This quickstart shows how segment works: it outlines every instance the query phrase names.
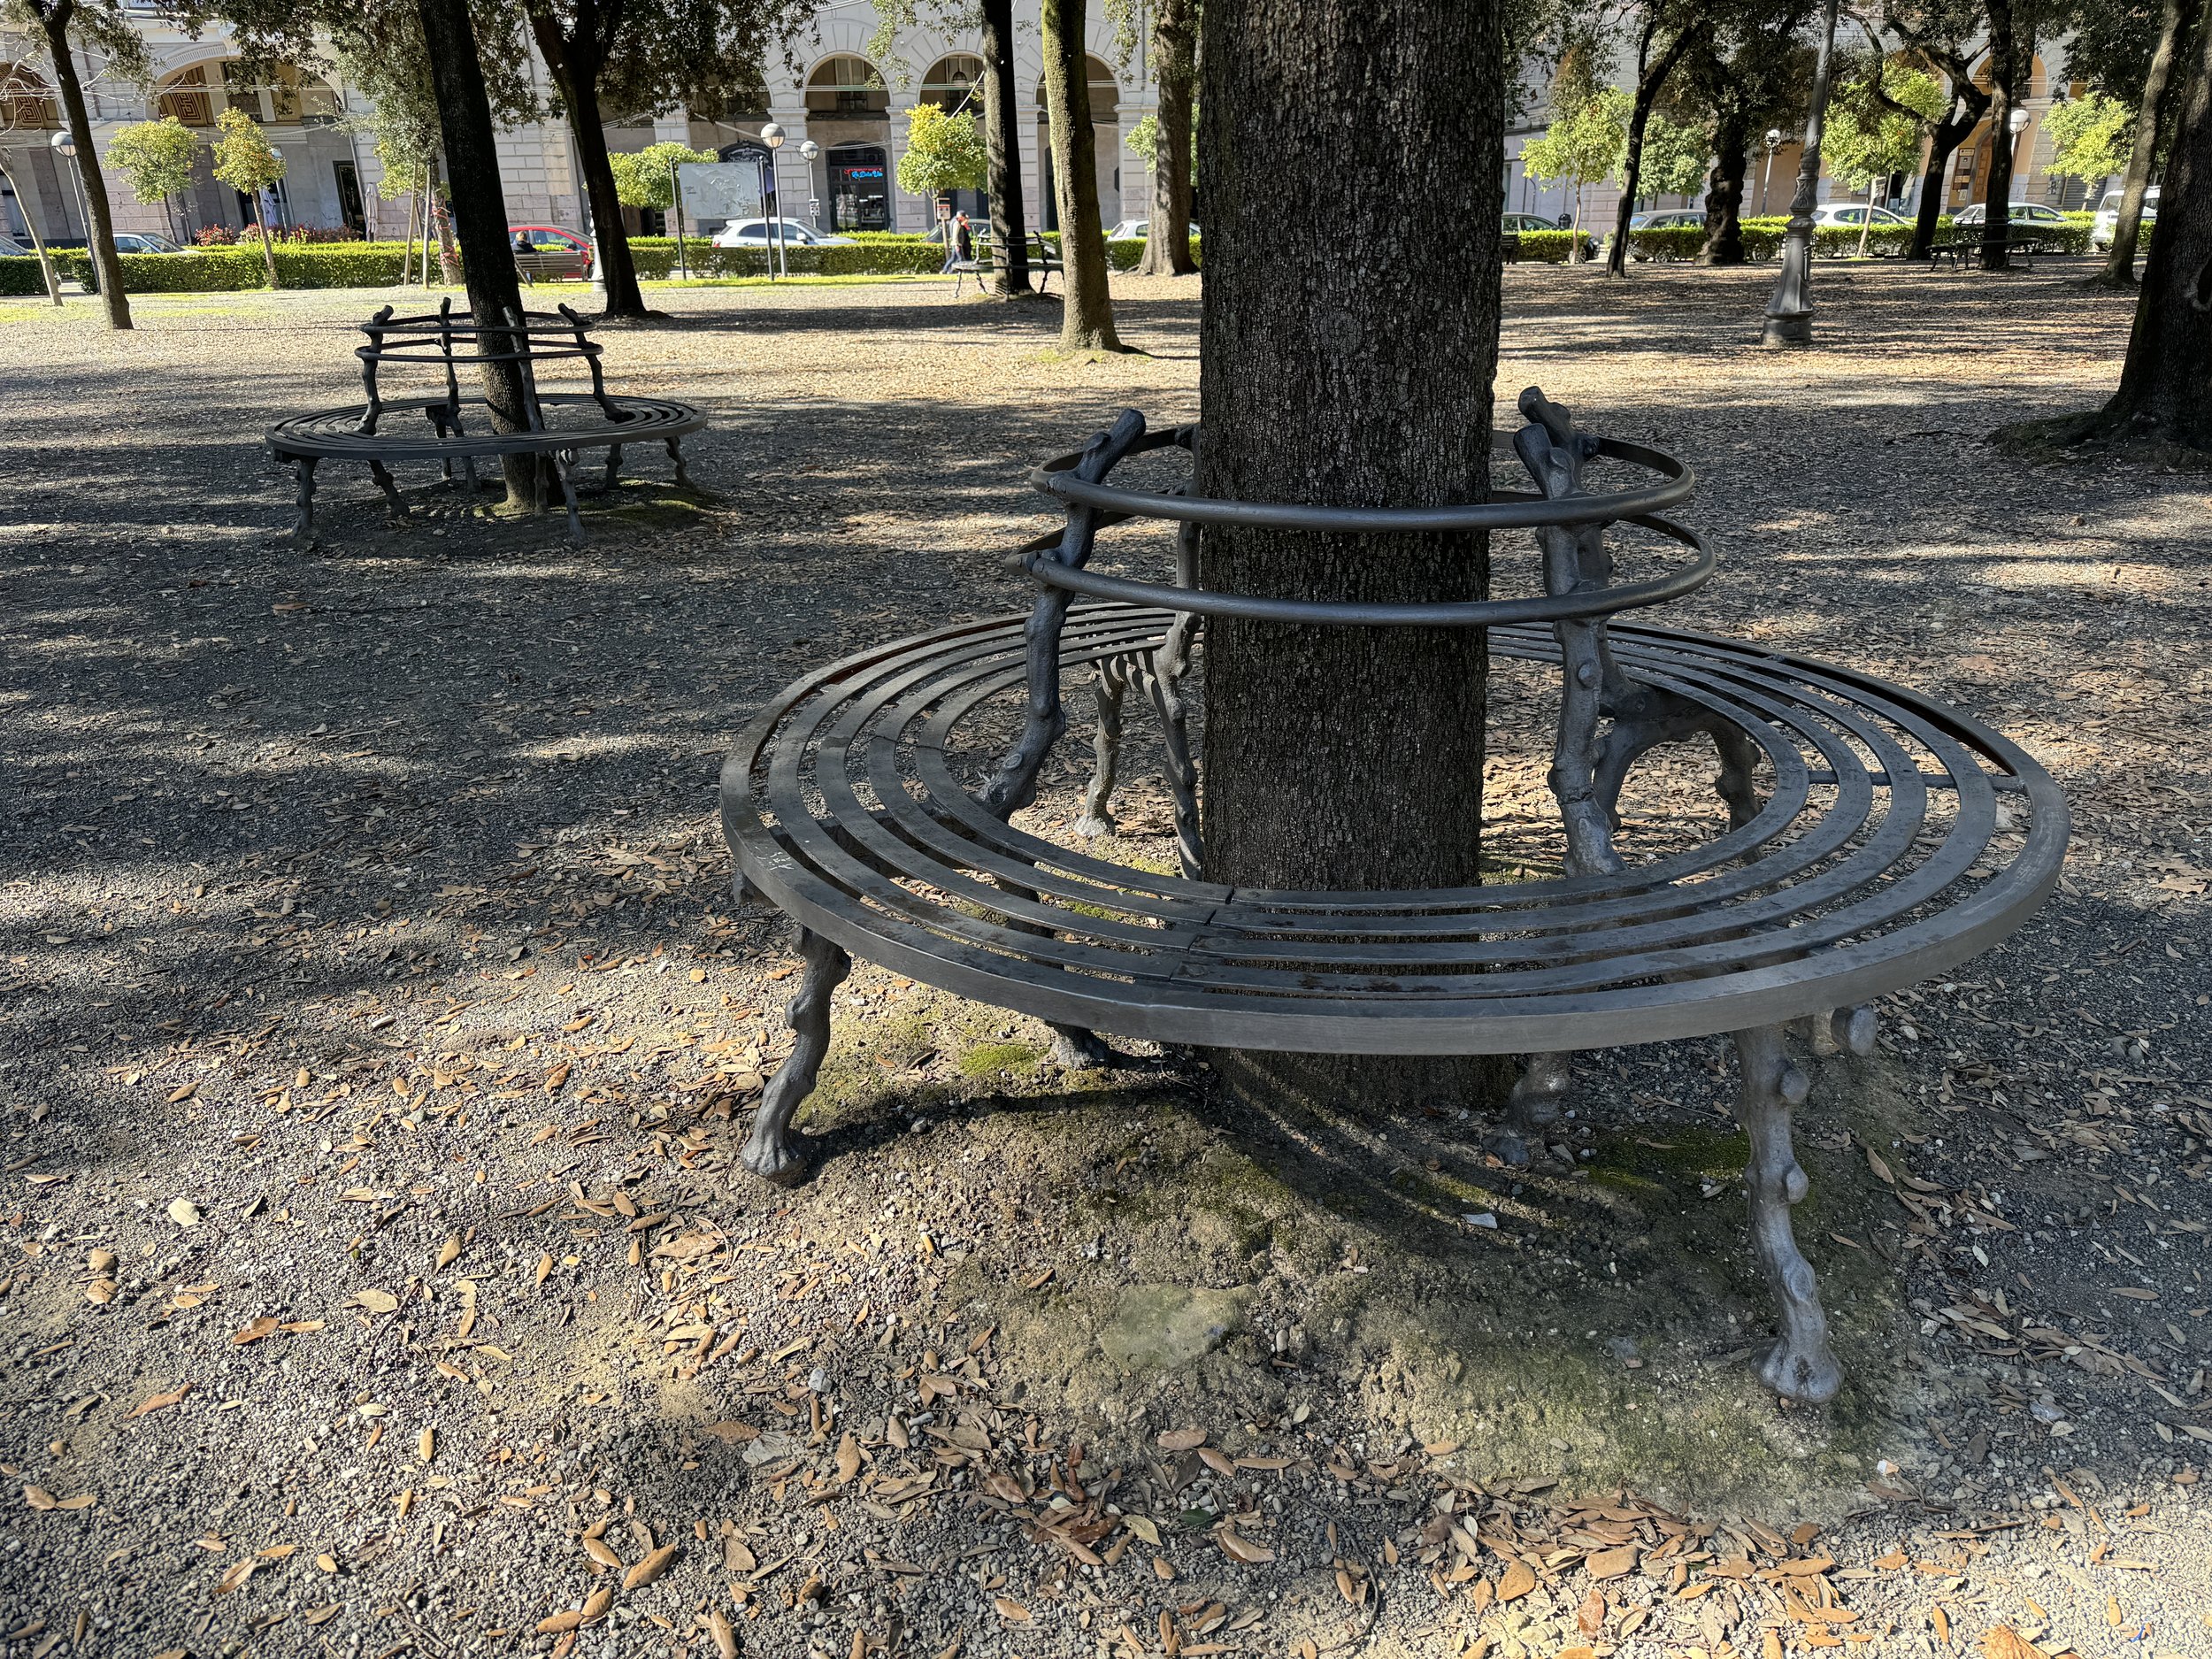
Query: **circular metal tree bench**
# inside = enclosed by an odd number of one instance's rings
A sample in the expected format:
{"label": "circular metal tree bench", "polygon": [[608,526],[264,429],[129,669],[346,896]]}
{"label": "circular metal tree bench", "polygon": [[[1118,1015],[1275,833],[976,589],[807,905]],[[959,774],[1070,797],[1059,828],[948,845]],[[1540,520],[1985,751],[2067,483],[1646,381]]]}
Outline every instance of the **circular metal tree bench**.
{"label": "circular metal tree bench", "polygon": [[[704,414],[673,399],[609,394],[599,359],[604,348],[585,337],[588,324],[564,303],[556,313],[526,311],[515,326],[479,326],[467,312],[456,316],[449,296],[435,313],[396,318],[388,304],[361,327],[370,343],[357,349],[367,402],[285,419],[268,428],[265,440],[273,456],[294,465],[296,480],[295,541],[311,545],[316,465],[325,460],[365,464],[396,518],[409,516],[388,465],[397,463],[435,461],[450,484],[459,462],[472,497],[479,487],[477,460],[511,454],[545,457],[562,490],[572,545],[584,544],[574,474],[582,449],[603,447],[608,454],[600,493],[616,487],[626,448],[649,442],[664,444],[680,487],[690,487],[680,439],[705,426]],[[395,366],[434,369],[443,375],[443,397],[396,405],[421,412],[431,432],[409,435],[380,429],[388,407],[380,391],[380,371]],[[459,369],[488,362],[516,362],[522,376],[524,428],[496,431],[486,398],[460,393]],[[589,392],[542,392],[536,382],[540,368],[561,361],[582,362],[591,376]],[[542,511],[542,472],[539,472],[532,510]]]}
{"label": "circular metal tree bench", "polygon": [[[1332,1053],[1529,1056],[1492,1147],[1517,1163],[1561,1107],[1571,1051],[1732,1032],[1739,1052],[1755,1245],[1780,1302],[1780,1335],[1761,1373],[1783,1395],[1820,1402],[1839,1385],[1812,1271],[1793,1241],[1788,1211],[1806,1193],[1788,1123],[1810,1087],[1785,1045],[1792,1028],[1818,1052],[1873,1049],[1872,998],[1939,973],[2001,941],[2038,908],[2056,879],[2069,833],[2066,806],[2052,780],[2016,745],[1953,710],[1869,675],[1725,639],[1608,619],[1695,589],[1714,566],[1695,534],[1658,515],[1692,490],[1688,470],[1655,450],[1587,437],[1532,389],[1520,402],[1531,422],[1509,441],[1540,490],[1451,510],[1325,510],[1207,500],[1112,487],[1106,475],[1126,455],[1194,442],[1194,428],[1151,434],[1133,411],[1082,452],[1041,468],[1035,481],[1066,506],[1067,526],[1024,550],[1041,592],[1030,616],[951,626],[837,661],[789,687],[746,728],[722,774],[723,823],[742,877],[799,921],[806,972],[789,1013],[795,1044],[765,1091],[743,1158],[759,1175],[789,1181],[804,1165],[789,1123],[827,1052],[830,998],[857,954],[926,983],[1048,1021],[1070,1063],[1101,1057],[1098,1032],[1173,1044]],[[1549,783],[1564,823],[1563,876],[1454,890],[1315,892],[1236,889],[1203,879],[1198,789],[1179,690],[1202,618],[1225,613],[1348,626],[1484,626],[1493,654],[1557,669],[1562,690]],[[1343,531],[1531,526],[1543,555],[1546,593],[1520,600],[1398,606],[1283,601],[1200,590],[1194,580],[1198,526],[1235,519]],[[1162,876],[1013,827],[1066,723],[1059,687],[1069,671],[1089,671],[1098,703],[1097,760],[1079,829],[1107,826],[1125,695],[1141,688],[1161,719],[1184,873]],[[1731,827],[1706,842],[1631,865],[1614,849],[1618,796],[1632,764],[1658,744],[1711,741]],[[1098,530],[1132,517],[1179,523],[1179,580],[1170,587],[1088,570]],[[1673,540],[1692,555],[1666,575],[1616,585],[1603,531],[1623,521]],[[1022,733],[979,789],[956,775],[962,733],[1019,695]],[[1582,468],[1601,457],[1649,469],[1656,483],[1590,493]]]}

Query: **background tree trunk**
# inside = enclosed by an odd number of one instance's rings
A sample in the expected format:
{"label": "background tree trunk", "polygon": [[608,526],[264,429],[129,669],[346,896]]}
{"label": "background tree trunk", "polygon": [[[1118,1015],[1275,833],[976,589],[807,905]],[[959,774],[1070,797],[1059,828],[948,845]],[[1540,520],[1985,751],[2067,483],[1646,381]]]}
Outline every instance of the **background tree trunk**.
{"label": "background tree trunk", "polygon": [[[480,327],[519,326],[523,314],[518,281],[506,231],[507,218],[492,119],[467,0],[417,0],[428,51],[471,312]],[[480,373],[495,431],[512,432],[528,427],[523,376],[516,363],[486,363]],[[527,456],[502,457],[509,504],[517,508],[533,501],[536,463]],[[482,337],[488,350],[519,350],[527,345],[524,335],[495,333]]]}
{"label": "background tree trunk", "polygon": [[50,301],[58,309],[64,305],[59,280],[53,265],[51,256],[36,220],[36,206],[5,164],[4,150],[0,150],[0,177],[7,180],[25,221]]}
{"label": "background tree trunk", "polygon": [[1739,265],[1747,262],[1740,222],[1748,156],[1748,134],[1742,110],[1732,104],[1717,119],[1714,137],[1715,162],[1709,174],[1705,205],[1707,219],[1704,259],[1710,265]]}
{"label": "background tree trunk", "polygon": [[[1330,504],[1434,504],[1486,498],[1499,318],[1503,106],[1498,0],[1437,7],[1419,0],[1204,0],[1201,180],[1207,225],[1196,491],[1208,495]],[[1208,879],[1263,887],[1361,888],[1474,884],[1479,879],[1486,659],[1484,636],[1468,630],[1315,629],[1222,620],[1207,627],[1204,829]],[[1210,526],[1201,547],[1204,586],[1265,595],[1387,601],[1475,599],[1487,595],[1487,544],[1479,535],[1349,538],[1253,527]],[[1247,1098],[1282,1105],[1286,1095],[1380,1109],[1442,1096],[1488,1104],[1509,1068],[1496,1063],[1238,1053],[1216,1056],[1223,1078]],[[1285,226],[1331,225],[1330,235],[1286,236]]]}
{"label": "background tree trunk", "polygon": [[1650,13],[1640,42],[1638,82],[1627,136],[1622,194],[1617,208],[1616,227],[1607,262],[1608,275],[1625,277],[1631,224],[1640,182],[1640,161],[1650,112],[1673,69],[1704,24],[1685,22],[1655,62],[1649,54],[1660,23],[1656,12]]}
{"label": "background tree trunk", "polygon": [[1064,292],[1061,348],[1069,350],[1123,350],[1114,326],[1095,169],[1095,142],[1089,101],[1084,0],[1042,0],[1041,10],[1044,52],[1044,78],[1052,146],[1054,184],[1057,195]]}
{"label": "background tree trunk", "polygon": [[994,266],[993,290],[1002,296],[1032,293],[1019,146],[1011,0],[979,0],[986,67],[985,127]]}
{"label": "background tree trunk", "polygon": [[2136,128],[2111,246],[2101,280],[2114,286],[2131,286],[2135,280],[2133,266],[2139,242],[2142,211],[2157,146],[2166,94],[2186,12],[2183,0],[2163,0],[2158,40],[2150,61],[2136,117]]}
{"label": "background tree trunk", "polygon": [[113,236],[112,216],[82,88],[68,39],[68,25],[74,14],[73,0],[64,0],[37,12],[54,66],[56,84],[76,151],[74,158],[90,223],[88,227],[88,249],[111,329],[129,330],[134,326]]}
{"label": "background tree trunk", "polygon": [[2119,388],[2099,419],[2105,428],[2212,450],[2212,0],[2202,0],[2191,65],[2167,165],[2159,214],[2154,224],[2131,336]]}
{"label": "background tree trunk", "polygon": [[599,85],[603,65],[587,45],[564,37],[557,22],[532,7],[530,16],[534,36],[559,87],[588,197],[607,296],[604,316],[638,319],[650,315],[642,298],[599,111]]}
{"label": "background tree trunk", "polygon": [[1139,268],[1145,274],[1189,275],[1197,270],[1190,242],[1193,117],[1196,70],[1195,0],[1156,0],[1152,33],[1156,97],[1157,137],[1147,247]]}
{"label": "background tree trunk", "polygon": [[274,292],[281,288],[265,216],[265,207],[259,192],[256,192],[256,222],[264,255],[270,288]]}
{"label": "background tree trunk", "polygon": [[2016,137],[2009,130],[2009,117],[2016,104],[2016,92],[2018,75],[2015,19],[2010,0],[1985,0],[1990,32],[1989,60],[1993,93],[1988,111],[1991,163],[1985,183],[1980,259],[1984,270],[2008,269],[2009,205]]}
{"label": "background tree trunk", "polygon": [[1930,257],[1938,221],[1943,211],[1942,186],[1950,159],[1979,119],[1970,111],[1963,121],[1945,120],[1930,129],[1928,157],[1924,172],[1912,241],[1907,257],[1909,261]]}

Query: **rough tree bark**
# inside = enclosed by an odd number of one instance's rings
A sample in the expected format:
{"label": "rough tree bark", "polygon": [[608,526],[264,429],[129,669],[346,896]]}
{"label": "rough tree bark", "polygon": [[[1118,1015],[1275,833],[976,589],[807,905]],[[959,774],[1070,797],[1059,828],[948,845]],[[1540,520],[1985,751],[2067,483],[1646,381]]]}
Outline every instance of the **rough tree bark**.
{"label": "rough tree bark", "polygon": [[1069,350],[1124,350],[1115,328],[1095,172],[1095,141],[1091,113],[1085,38],[1086,0],[1042,0],[1041,12],[1046,91],[1060,231],[1064,295],[1060,348]]}
{"label": "rough tree bark", "polygon": [[1706,200],[1707,234],[1703,252],[1704,261],[1712,265],[1739,265],[1747,262],[1740,222],[1748,157],[1749,132],[1743,111],[1732,102],[1721,111],[1716,122],[1714,135],[1715,161],[1709,174]]}
{"label": "rough tree bark", "polygon": [[2163,0],[2158,40],[2148,66],[2137,114],[2135,134],[2123,187],[2123,197],[2106,265],[2095,280],[2109,286],[2132,286],[2135,280],[2133,267],[2139,243],[2141,215],[2155,154],[2168,88],[2187,9],[2182,0]]}
{"label": "rough tree bark", "polygon": [[[523,319],[519,284],[506,231],[507,217],[491,112],[467,0],[417,0],[428,51],[470,311],[480,327],[516,327]],[[495,431],[511,432],[527,427],[523,376],[517,363],[483,364],[482,382]],[[509,504],[520,508],[534,497],[535,465],[529,456],[502,457]],[[487,351],[518,351],[527,343],[522,335],[495,332],[480,336]]]}
{"label": "rough tree bark", "polygon": [[1032,293],[1018,136],[1011,0],[980,0],[981,25],[987,73],[985,86],[985,127],[994,265],[991,290],[1002,296]]}
{"label": "rough tree bark", "polygon": [[2016,19],[2011,0],[1985,0],[1989,29],[1989,65],[1993,92],[1988,112],[1990,161],[1983,200],[1985,215],[1980,242],[1980,263],[1985,271],[2008,269],[2010,188],[2017,137],[2009,131],[2010,112],[2017,106],[2018,63]]}
{"label": "rough tree bark", "polygon": [[1147,244],[1139,269],[1145,274],[1187,275],[1197,271],[1188,236],[1192,204],[1192,150],[1194,99],[1195,89],[1197,0],[1156,0],[1152,32],[1157,134]]}
{"label": "rough tree bark", "polygon": [[32,242],[34,253],[39,263],[42,280],[50,301],[58,309],[64,305],[59,280],[37,221],[37,204],[5,165],[4,150],[0,150],[0,179],[5,179],[12,190]]}
{"label": "rough tree bark", "polygon": [[67,126],[75,147],[75,162],[89,219],[88,242],[109,325],[114,330],[131,330],[134,323],[113,236],[112,216],[87,105],[67,33],[76,11],[75,0],[30,0],[30,11],[39,24],[48,47]]}
{"label": "rough tree bark", "polygon": [[2130,345],[2118,389],[2096,420],[2106,433],[2159,440],[2212,451],[2212,0],[2202,0],[2185,83],[2162,190],[2161,210],[2154,224]]}
{"label": "rough tree bark", "polygon": [[1969,61],[1960,51],[1935,38],[1932,28],[1913,29],[1893,6],[1885,8],[1883,21],[1889,31],[1903,40],[1924,67],[1946,79],[1951,91],[1944,116],[1931,127],[1914,234],[1907,257],[1915,261],[1930,257],[1938,220],[1945,208],[1942,186],[1951,158],[1987,114],[1991,96],[1973,82]]}
{"label": "rough tree bark", "polygon": [[1658,6],[1647,7],[1646,22],[1640,38],[1638,81],[1627,136],[1622,193],[1617,209],[1616,226],[1607,260],[1607,274],[1617,278],[1626,276],[1631,223],[1640,185],[1641,157],[1648,119],[1654,105],[1667,80],[1687,50],[1710,24],[1696,18],[1682,22],[1655,60],[1651,55],[1655,38],[1665,19]]}
{"label": "rough tree bark", "polygon": [[599,90],[609,54],[625,10],[623,0],[576,0],[572,12],[564,17],[539,0],[525,7],[534,43],[559,88],[589,204],[598,261],[606,286],[605,316],[640,319],[648,317],[622,218],[622,211],[600,113]]}
{"label": "rough tree bark", "polygon": [[[1205,115],[1200,183],[1208,217],[1196,491],[1206,495],[1331,504],[1408,505],[1471,502],[1486,497],[1499,318],[1504,64],[1498,0],[1434,7],[1417,0],[1204,0],[1200,60]],[[1263,887],[1368,889],[1475,884],[1481,835],[1486,642],[1473,630],[1318,629],[1217,619],[1207,631],[1204,831],[1207,879]],[[1246,526],[1209,526],[1200,551],[1202,584],[1253,594],[1381,601],[1486,597],[1488,546],[1479,535],[1356,538]],[[1234,1052],[1216,1056],[1224,1080],[1250,1101],[1387,1108],[1442,1096],[1489,1104],[1509,1069],[1495,1063]],[[1284,226],[1331,225],[1328,236],[1285,236]]]}

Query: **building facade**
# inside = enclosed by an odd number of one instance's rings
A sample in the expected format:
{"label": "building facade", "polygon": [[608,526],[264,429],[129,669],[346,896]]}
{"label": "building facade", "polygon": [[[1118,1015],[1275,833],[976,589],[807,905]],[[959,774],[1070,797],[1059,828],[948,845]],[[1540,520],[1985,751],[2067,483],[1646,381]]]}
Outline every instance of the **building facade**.
{"label": "building facade", "polygon": [[[771,119],[788,135],[772,157],[783,212],[824,229],[927,230],[934,204],[897,188],[897,163],[905,148],[908,111],[924,101],[981,111],[981,40],[973,32],[901,29],[885,52],[871,51],[879,16],[867,0],[839,0],[818,12],[807,35],[768,66],[762,109],[703,113],[681,108],[607,123],[608,143],[620,152],[669,140],[732,158],[767,151],[757,137]],[[244,78],[223,30],[192,37],[147,4],[138,24],[156,65],[150,90],[118,81],[82,53],[78,59],[102,152],[120,127],[170,114],[211,140],[222,109],[242,108],[288,164],[273,211],[286,224],[391,239],[405,234],[413,204],[378,193],[384,178],[371,138],[357,127],[365,99],[325,67],[282,65],[262,85]],[[87,219],[72,170],[49,147],[61,124],[58,104],[28,42],[0,39],[0,148],[27,202],[0,179],[0,234],[23,235],[27,211],[50,238],[81,241]],[[1109,24],[1094,16],[1089,27],[1089,86],[1102,222],[1144,215],[1149,204],[1148,174],[1125,140],[1155,104],[1143,44],[1124,55]],[[531,121],[500,134],[500,151],[510,222],[587,228],[573,145],[565,122]],[[1045,119],[1038,4],[1016,5],[1016,72],[1025,207],[1032,227],[1053,228],[1057,212],[1049,190],[1050,135]],[[106,178],[117,228],[188,239],[206,225],[238,229],[250,221],[252,204],[211,179],[204,146],[192,188],[164,204],[140,204],[112,168]],[[536,88],[550,84],[534,53],[526,67]],[[979,211],[981,195],[964,192],[962,205]],[[810,163],[799,151],[810,139],[819,151]]]}

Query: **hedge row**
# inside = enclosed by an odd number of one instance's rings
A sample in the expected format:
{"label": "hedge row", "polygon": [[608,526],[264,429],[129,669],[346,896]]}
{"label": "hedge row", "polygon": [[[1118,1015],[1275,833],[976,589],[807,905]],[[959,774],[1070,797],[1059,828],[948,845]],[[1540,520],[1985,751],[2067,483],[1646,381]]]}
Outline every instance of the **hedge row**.
{"label": "hedge row", "polygon": [[[793,274],[835,276],[934,273],[943,265],[943,250],[917,235],[897,236],[873,235],[868,241],[831,245],[790,245],[780,267]],[[771,250],[756,247],[718,249],[707,238],[685,237],[683,245],[688,270],[695,277],[757,277],[768,274]],[[634,264],[640,279],[658,280],[678,273],[677,245],[674,238],[640,236],[628,240]]]}
{"label": "hedge row", "polygon": [[38,260],[33,256],[0,256],[0,296],[13,297],[21,296],[45,297],[46,291]]}
{"label": "hedge row", "polygon": [[[1707,232],[1699,227],[1667,227],[1631,231],[1630,246],[1636,256],[1659,262],[1694,261],[1702,257]],[[1788,222],[1786,218],[1770,217],[1740,221],[1747,259],[1768,260],[1778,256]],[[1859,251],[1861,230],[1857,226],[1816,227],[1813,252],[1822,257],[1855,257]],[[1915,227],[1909,225],[1877,225],[1867,233],[1866,251],[1871,257],[1901,257],[1911,246]],[[2085,251],[2093,219],[2070,217],[2065,226],[2036,225],[2033,232],[2061,242],[2066,252]],[[1937,219],[1939,239],[1955,228],[1947,214]]]}
{"label": "hedge row", "polygon": [[[234,291],[267,287],[267,266],[258,244],[242,244],[166,254],[119,254],[126,290],[134,293]],[[326,288],[396,286],[400,280],[407,248],[399,242],[278,245],[273,251],[280,283],[286,288]],[[96,289],[96,273],[88,251],[76,248],[55,253],[56,265],[64,276],[76,278],[90,291]],[[31,260],[33,280],[36,281],[35,260]]]}

